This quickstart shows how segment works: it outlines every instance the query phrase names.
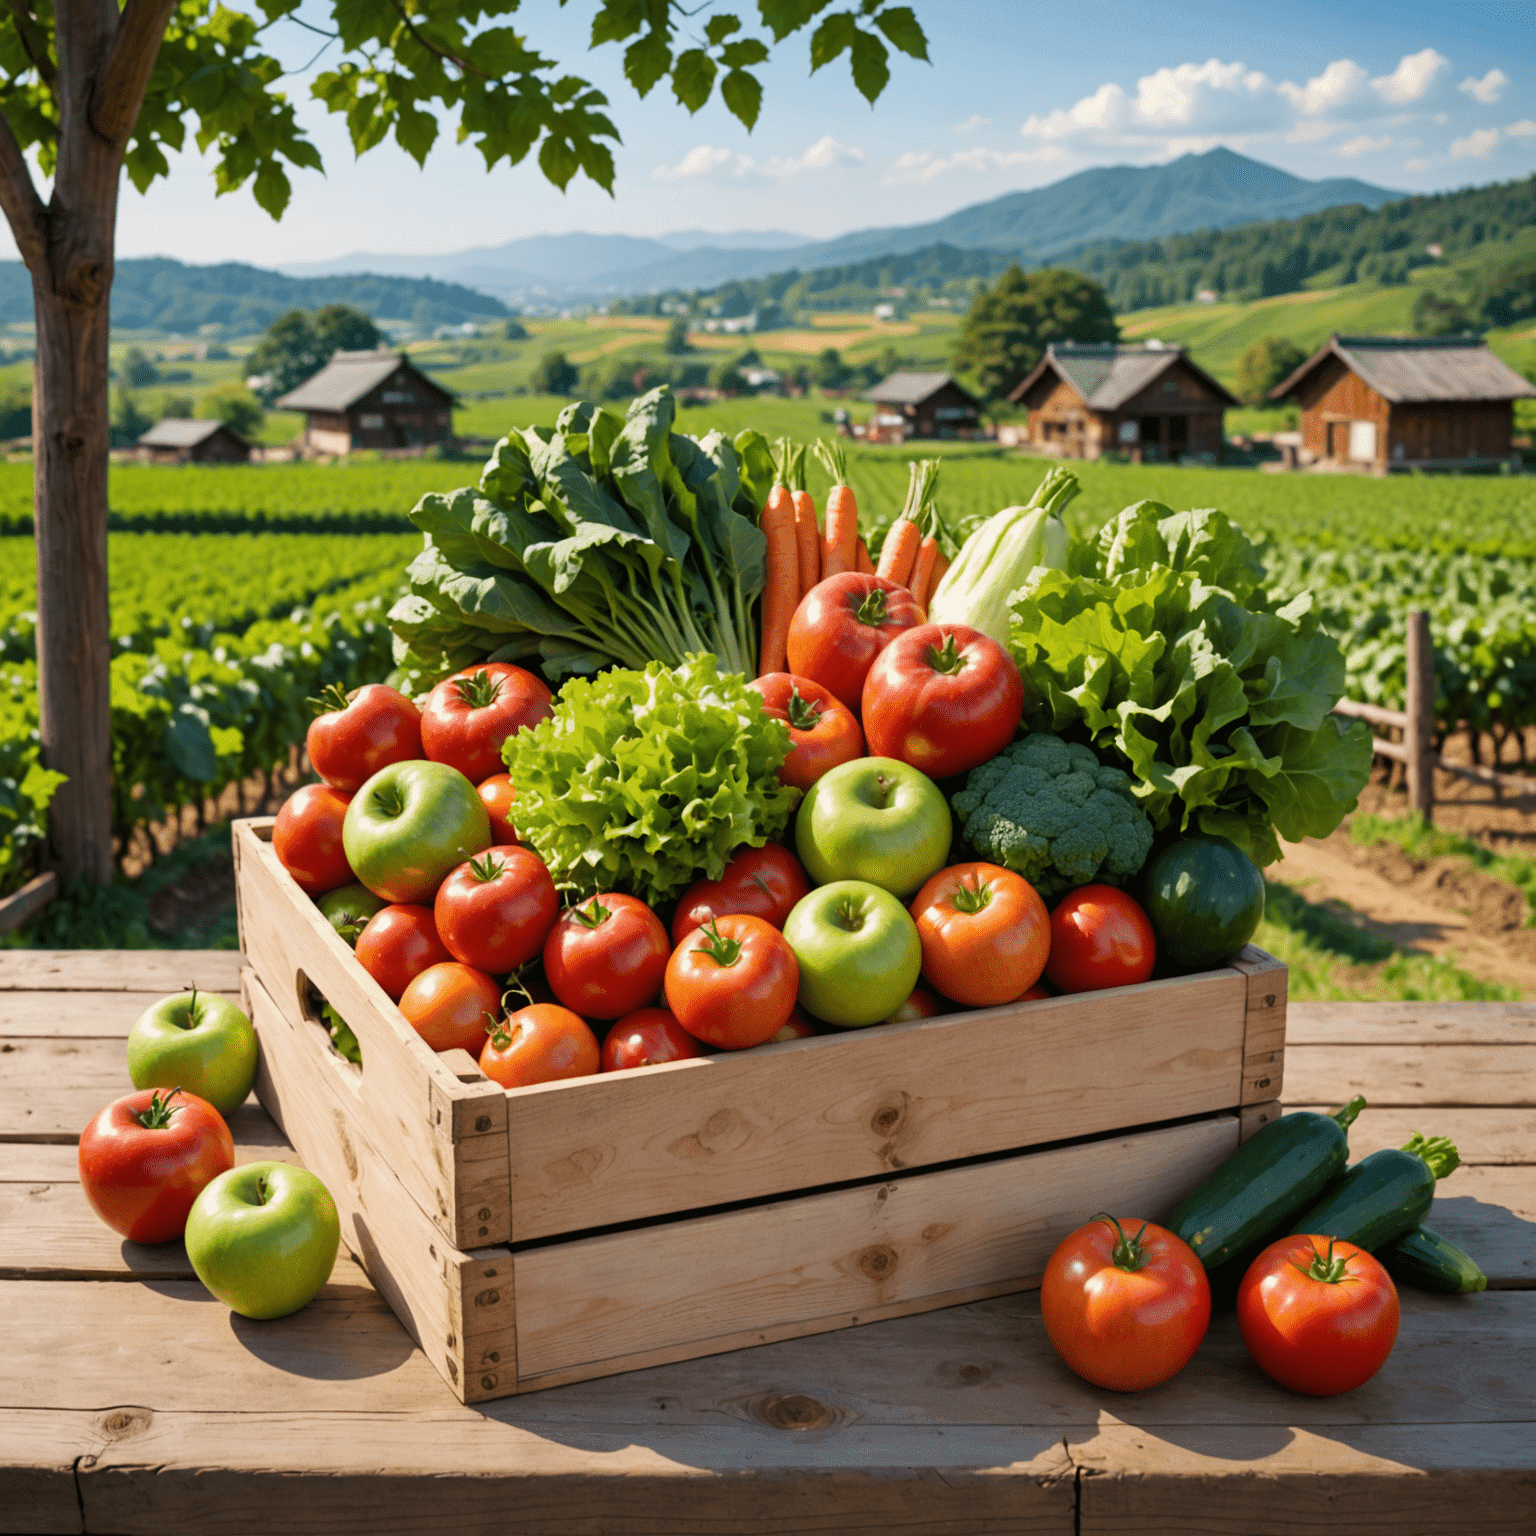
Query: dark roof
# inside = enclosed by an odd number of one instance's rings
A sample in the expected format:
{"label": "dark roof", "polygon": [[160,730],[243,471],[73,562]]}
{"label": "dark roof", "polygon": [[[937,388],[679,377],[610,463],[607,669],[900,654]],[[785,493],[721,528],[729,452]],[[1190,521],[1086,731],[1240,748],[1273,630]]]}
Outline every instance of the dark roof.
{"label": "dark roof", "polygon": [[345,411],[403,368],[450,400],[457,397],[422,373],[402,354],[391,351],[370,351],[337,351],[323,370],[274,402],[278,409],[293,410]]}
{"label": "dark roof", "polygon": [[1489,349],[1481,337],[1406,338],[1334,334],[1323,346],[1269,393],[1276,401],[1292,393],[1306,377],[1329,356],[1337,356],[1356,376],[1391,403],[1467,400],[1499,401],[1536,397],[1536,388]]}
{"label": "dark roof", "polygon": [[861,398],[876,403],[915,405],[923,403],[946,386],[950,385],[978,405],[974,398],[947,373],[906,370],[899,370],[864,392]]}
{"label": "dark roof", "polygon": [[248,447],[245,440],[219,420],[198,420],[182,418],[164,418],[137,439],[139,446],[167,448],[190,448],[200,445],[224,428],[240,445]]}
{"label": "dark roof", "polygon": [[1052,344],[1032,371],[1007,396],[1017,404],[1047,370],[1053,371],[1082,396],[1086,405],[1095,411],[1114,411],[1150,385],[1179,360],[1202,380],[1225,405],[1236,406],[1241,402],[1196,363],[1177,345]]}

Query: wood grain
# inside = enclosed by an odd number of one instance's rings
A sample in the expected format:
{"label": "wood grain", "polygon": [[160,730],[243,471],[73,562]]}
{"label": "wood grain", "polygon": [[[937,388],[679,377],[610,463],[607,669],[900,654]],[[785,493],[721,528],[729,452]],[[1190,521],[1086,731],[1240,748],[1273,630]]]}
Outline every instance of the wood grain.
{"label": "wood grain", "polygon": [[[1445,1107],[1366,1108],[1349,1131],[1351,1155],[1357,1158],[1385,1147],[1401,1147],[1415,1132],[1447,1136],[1456,1144],[1463,1164],[1526,1165],[1536,1162],[1536,1125],[1530,1112],[1522,1109]],[[1339,1103],[1287,1104],[1285,1109],[1312,1108],[1331,1113]]]}
{"label": "wood grain", "polygon": [[1111,999],[1071,997],[893,1026],[510,1092],[514,1241],[843,1181],[1233,1107],[1238,1103],[1242,1067],[1244,978],[1227,971],[1117,990]]}
{"label": "wood grain", "polygon": [[120,951],[62,950],[7,950],[0,971],[0,990],[17,992],[106,991],[171,994],[183,990],[190,980],[202,990],[237,993],[242,957],[235,951],[150,950]]}
{"label": "wood grain", "polygon": [[1246,978],[1242,1105],[1279,1100],[1283,1089],[1287,1023],[1287,1000],[1288,972],[1282,963],[1250,943],[1229,964]]}
{"label": "wood grain", "polygon": [[1369,1104],[1380,1107],[1414,1105],[1536,1108],[1536,1043],[1526,1045],[1351,1045],[1294,1047],[1289,1054],[1286,1097],[1297,1102],[1312,1103],[1337,1095],[1340,1102],[1355,1094],[1364,1094]]}
{"label": "wood grain", "polygon": [[32,878],[10,895],[0,900],[0,934],[9,933],[20,927],[45,906],[58,891],[58,876],[50,869]]}
{"label": "wood grain", "polygon": [[1349,1002],[1291,1001],[1287,1015],[1287,1043],[1291,1045],[1384,1045],[1393,1046],[1439,1044],[1488,1045],[1536,1043],[1536,1002],[1380,1002],[1363,1005]]}
{"label": "wood grain", "polygon": [[[0,990],[0,1039],[24,1037],[125,1039],[135,1021],[156,999],[137,992],[75,992],[29,993]],[[216,994],[238,1004],[238,992]]]}
{"label": "wood grain", "polygon": [[5,1530],[15,1536],[54,1536],[86,1530],[76,1490],[75,1461],[100,1446],[101,1438],[95,1427],[96,1415],[6,1409],[0,1411],[0,1506]]}

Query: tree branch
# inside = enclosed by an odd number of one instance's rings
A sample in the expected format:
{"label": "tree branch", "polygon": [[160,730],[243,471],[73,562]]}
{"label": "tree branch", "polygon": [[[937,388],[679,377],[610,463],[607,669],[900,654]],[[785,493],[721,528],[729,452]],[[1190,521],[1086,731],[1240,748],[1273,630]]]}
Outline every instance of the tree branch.
{"label": "tree branch", "polygon": [[36,189],[22,151],[7,118],[0,113],[0,201],[19,251],[28,268],[35,271],[47,258],[46,210]]}
{"label": "tree branch", "polygon": [[419,30],[399,0],[391,0],[391,4],[414,39],[423,49],[456,66],[463,74],[476,76],[482,79],[489,79],[485,72],[455,53],[433,42]]}
{"label": "tree branch", "polygon": [[21,0],[6,0],[6,7],[13,19],[24,51],[43,83],[56,95],[56,69],[50,57],[46,35],[38,23],[30,7]]}
{"label": "tree branch", "polygon": [[111,144],[125,145],[137,120],[145,92],[169,20],[176,8],[176,0],[126,0],[103,68],[95,84],[88,113],[93,129]]}

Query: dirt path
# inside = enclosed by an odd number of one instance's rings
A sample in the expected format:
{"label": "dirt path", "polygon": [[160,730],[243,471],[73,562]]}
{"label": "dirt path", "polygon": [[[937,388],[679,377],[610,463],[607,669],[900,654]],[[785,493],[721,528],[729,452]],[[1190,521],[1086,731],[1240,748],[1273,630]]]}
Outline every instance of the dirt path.
{"label": "dirt path", "polygon": [[1327,840],[1285,846],[1286,858],[1267,872],[1314,902],[1340,901],[1352,910],[1359,925],[1388,939],[1404,949],[1439,956],[1484,979],[1515,986],[1536,996],[1536,930],[1524,928],[1525,898],[1514,886],[1470,868],[1464,860],[1449,858],[1418,863],[1391,843],[1361,849],[1342,831]]}

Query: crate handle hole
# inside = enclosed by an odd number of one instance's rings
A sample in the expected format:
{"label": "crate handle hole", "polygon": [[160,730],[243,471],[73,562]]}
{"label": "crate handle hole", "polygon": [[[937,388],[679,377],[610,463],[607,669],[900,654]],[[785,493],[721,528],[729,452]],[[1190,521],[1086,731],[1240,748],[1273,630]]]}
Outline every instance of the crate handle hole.
{"label": "crate handle hole", "polygon": [[333,1009],[328,1016],[328,1001],[302,969],[297,969],[295,983],[299,1008],[303,1018],[318,1030],[335,1068],[356,1087],[362,1079],[362,1063],[348,1055],[344,1047],[350,1045],[360,1058],[362,1053],[355,1034],[349,1042],[346,1037],[351,1030]]}

